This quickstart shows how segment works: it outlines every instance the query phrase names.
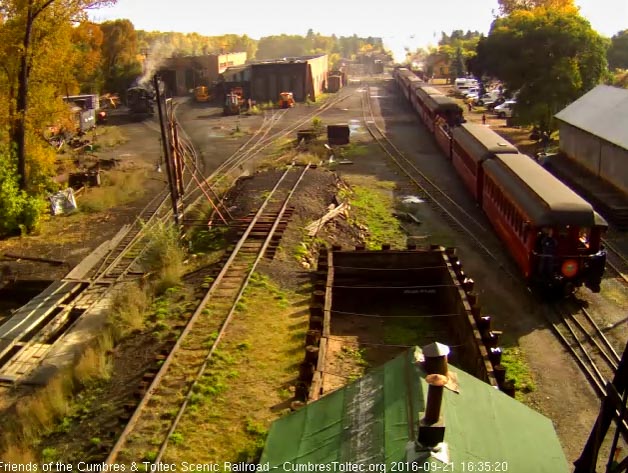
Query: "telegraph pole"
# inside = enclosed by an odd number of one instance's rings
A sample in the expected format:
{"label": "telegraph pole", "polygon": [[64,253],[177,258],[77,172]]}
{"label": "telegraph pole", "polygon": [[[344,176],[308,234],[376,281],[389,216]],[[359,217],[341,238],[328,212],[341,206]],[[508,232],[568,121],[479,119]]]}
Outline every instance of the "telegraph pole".
{"label": "telegraph pole", "polygon": [[166,116],[163,99],[159,85],[160,81],[158,75],[154,75],[153,81],[159,117],[163,149],[168,178],[168,182],[172,206],[175,225],[178,227],[180,223],[178,204],[180,196],[178,187],[176,181],[176,172],[173,160],[170,139],[166,122]]}

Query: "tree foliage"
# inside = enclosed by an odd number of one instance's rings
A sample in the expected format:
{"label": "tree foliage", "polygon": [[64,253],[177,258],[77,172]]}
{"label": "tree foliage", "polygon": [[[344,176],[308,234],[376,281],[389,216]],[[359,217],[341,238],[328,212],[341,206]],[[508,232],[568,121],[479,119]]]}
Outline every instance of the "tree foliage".
{"label": "tree foliage", "polygon": [[[15,96],[14,107],[12,99],[10,104],[9,127],[10,141],[16,145],[17,169],[21,189],[26,189],[28,184],[27,167],[27,145],[29,129],[30,110],[31,80],[37,85],[36,74],[49,65],[47,61],[68,55],[67,44],[68,28],[74,23],[85,19],[87,9],[106,4],[114,3],[114,0],[4,0],[0,5],[3,21],[1,26],[8,33],[5,38],[9,42],[2,47],[8,47],[15,61],[12,71],[16,75],[10,78],[13,82],[11,91]],[[67,83],[68,63],[56,77]]]}
{"label": "tree foliage", "polygon": [[45,203],[37,197],[30,196],[24,191],[19,189],[16,168],[16,160],[14,155],[8,152],[7,145],[0,147],[0,236],[4,236],[19,233],[31,231],[37,228]]}
{"label": "tree foliage", "polygon": [[136,31],[132,22],[126,19],[103,22],[100,26],[103,36],[101,55],[102,59],[102,72],[105,91],[123,93],[141,72],[140,51]]}
{"label": "tree foliage", "polygon": [[613,69],[628,69],[628,29],[619,32],[611,38],[611,44],[608,53],[608,59],[609,67]]}
{"label": "tree foliage", "polygon": [[29,230],[35,227],[42,207],[38,196],[56,186],[49,181],[54,171],[55,152],[43,139],[44,130],[61,118],[69,116],[68,108],[61,99],[62,95],[78,92],[80,84],[89,79],[90,74],[99,74],[99,59],[98,28],[86,24],[86,9],[113,2],[109,0],[5,0],[0,2],[0,234],[12,233],[18,229]]}
{"label": "tree foliage", "polygon": [[517,10],[527,10],[529,11],[541,7],[556,10],[561,10],[574,12],[578,10],[573,0],[498,0],[499,8],[502,15],[508,15]]}
{"label": "tree foliage", "polygon": [[476,31],[453,30],[451,36],[441,31],[441,37],[437,47],[433,47],[428,50],[419,49],[414,53],[408,55],[413,62],[419,63],[423,63],[423,67],[428,76],[431,76],[434,71],[434,64],[445,62],[449,65],[450,71],[450,78],[460,77],[466,75],[467,71],[467,63],[475,57],[477,46],[482,36],[480,32]]}
{"label": "tree foliage", "polygon": [[499,78],[510,91],[519,91],[516,109],[520,122],[524,124],[536,123],[545,128],[550,127],[553,115],[599,83],[606,73],[606,59],[607,41],[591,28],[590,24],[575,11],[570,11],[542,8],[530,10],[517,10],[506,17],[496,19],[491,28],[489,36],[478,45],[478,59],[475,65],[477,72]]}
{"label": "tree foliage", "polygon": [[333,67],[342,58],[354,59],[360,53],[383,52],[383,43],[381,38],[370,37],[364,38],[355,35],[347,37],[325,36],[310,29],[305,36],[295,35],[282,35],[263,37],[259,40],[256,59],[268,59],[320,54],[328,54]]}

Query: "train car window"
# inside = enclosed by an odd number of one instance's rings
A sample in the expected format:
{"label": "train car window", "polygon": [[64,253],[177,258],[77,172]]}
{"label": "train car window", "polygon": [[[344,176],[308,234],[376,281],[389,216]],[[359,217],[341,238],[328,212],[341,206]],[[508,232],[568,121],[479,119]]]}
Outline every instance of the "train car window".
{"label": "train car window", "polygon": [[582,228],[579,230],[579,234],[578,245],[579,249],[589,249],[590,245],[591,228],[590,228],[584,227],[586,228]]}

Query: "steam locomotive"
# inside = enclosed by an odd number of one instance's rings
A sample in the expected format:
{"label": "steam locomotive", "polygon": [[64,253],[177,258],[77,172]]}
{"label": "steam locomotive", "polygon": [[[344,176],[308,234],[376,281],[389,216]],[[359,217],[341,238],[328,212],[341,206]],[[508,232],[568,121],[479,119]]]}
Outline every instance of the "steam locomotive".
{"label": "steam locomotive", "polygon": [[[126,93],[126,101],[130,114],[136,116],[140,116],[144,115],[149,116],[155,114],[156,96],[155,90],[151,82],[141,83],[143,82],[136,82],[136,84],[128,89]],[[163,95],[165,91],[164,83],[160,81],[159,83],[160,93]]]}

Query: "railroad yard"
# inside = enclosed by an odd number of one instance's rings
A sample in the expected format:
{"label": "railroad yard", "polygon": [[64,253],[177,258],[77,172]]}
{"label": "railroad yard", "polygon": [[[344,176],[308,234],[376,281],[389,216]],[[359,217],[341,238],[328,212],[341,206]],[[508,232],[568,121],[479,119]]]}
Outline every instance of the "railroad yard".
{"label": "railroad yard", "polygon": [[[47,234],[0,241],[0,253],[36,255],[51,261],[10,260],[5,265],[17,281],[38,279],[47,282],[18,294],[0,311],[0,323],[10,323],[10,314],[54,280],[58,284],[30,315],[46,305],[47,313],[19,338],[0,347],[0,403],[5,415],[19,419],[25,408],[19,404],[42,385],[74,383],[76,395],[72,402],[50,389],[43,397],[57,397],[63,405],[54,419],[32,414],[28,421],[45,428],[46,436],[27,433],[28,425],[17,420],[11,429],[32,444],[13,445],[4,455],[11,461],[169,462],[256,461],[271,421],[354,380],[412,346],[438,342],[452,346],[455,364],[466,365],[461,353],[475,353],[467,365],[479,365],[485,379],[552,420],[569,463],[578,458],[598,414],[605,379],[611,379],[628,337],[626,315],[628,308],[628,238],[611,227],[606,238],[609,259],[599,294],[581,287],[568,302],[548,302],[528,288],[508,252],[432,136],[388,74],[352,78],[347,86],[315,103],[248,115],[222,117],[220,108],[177,98],[176,117],[181,129],[186,171],[183,204],[196,204],[196,211],[182,214],[186,250],[180,261],[181,277],[146,295],[156,272],[145,265],[145,235],[164,231],[162,222],[172,221],[163,172],[156,171],[160,160],[159,126],[155,120],[112,122],[128,139],[102,155],[120,160],[113,172],[141,179],[143,191],[110,208],[56,218]],[[364,255],[417,249],[433,251],[425,260],[452,270],[422,278],[417,273],[396,283],[415,293],[407,297],[386,297],[386,288],[366,298],[342,286],[356,283],[360,273],[345,272],[356,246]],[[350,124],[350,144],[325,150],[325,125]],[[476,318],[469,333],[460,334],[437,318],[443,315]],[[326,305],[329,271],[341,281],[334,291],[343,304],[332,309]],[[313,377],[305,358],[322,356],[317,330],[326,340],[324,365]],[[490,329],[473,325],[489,322],[501,351],[501,363],[491,357]],[[452,305],[431,302],[440,292],[432,279],[456,289],[445,297]],[[115,311],[125,303],[141,314],[133,323]],[[305,128],[318,138],[297,143],[297,132]],[[495,380],[494,366],[505,366],[506,382]],[[397,264],[377,262],[363,271],[384,265],[393,275]],[[457,308],[466,304],[490,319],[479,322],[478,314]],[[489,120],[490,127],[499,133],[504,121]],[[98,336],[110,330],[119,343]],[[480,112],[466,115],[469,121],[480,121]],[[66,311],[67,315],[50,328],[51,320]],[[83,258],[113,238],[115,243]],[[217,211],[206,200],[223,201]],[[104,361],[98,359],[96,345],[105,353]],[[475,336],[477,346],[464,345]],[[80,343],[91,338],[88,350]],[[211,186],[197,184],[206,177]],[[77,376],[77,365],[87,374]]]}

